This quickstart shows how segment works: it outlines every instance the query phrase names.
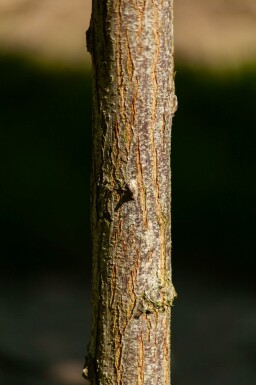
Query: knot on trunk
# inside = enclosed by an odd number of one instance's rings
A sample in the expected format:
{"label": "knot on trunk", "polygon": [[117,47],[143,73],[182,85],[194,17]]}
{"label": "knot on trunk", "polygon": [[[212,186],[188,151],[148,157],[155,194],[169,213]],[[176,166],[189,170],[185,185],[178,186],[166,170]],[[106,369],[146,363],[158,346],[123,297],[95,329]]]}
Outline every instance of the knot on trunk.
{"label": "knot on trunk", "polygon": [[153,314],[158,311],[158,312],[162,312],[166,311],[169,307],[173,305],[173,301],[177,295],[176,291],[171,281],[167,280],[165,287],[161,283],[147,291],[144,292],[139,301],[135,311],[135,318],[139,318],[143,314]]}

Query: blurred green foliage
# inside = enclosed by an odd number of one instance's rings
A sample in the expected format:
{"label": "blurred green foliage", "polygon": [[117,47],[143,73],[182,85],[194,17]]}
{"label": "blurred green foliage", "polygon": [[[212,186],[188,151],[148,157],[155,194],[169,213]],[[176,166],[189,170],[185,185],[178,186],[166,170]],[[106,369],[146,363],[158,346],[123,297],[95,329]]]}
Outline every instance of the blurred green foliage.
{"label": "blurred green foliage", "polygon": [[[88,265],[90,254],[89,217],[89,185],[91,146],[91,82],[88,70],[65,70],[39,67],[21,58],[1,56],[0,60],[1,82],[1,140],[1,189],[0,218],[2,264],[18,268],[39,269],[54,267],[83,268]],[[255,173],[256,69],[246,69],[236,73],[212,73],[177,65],[176,85],[179,107],[174,120],[172,144],[172,208],[173,258],[174,268],[191,268],[218,269],[223,268],[227,273],[231,267],[240,270],[244,267],[255,265],[255,243],[254,238],[256,211],[255,200],[256,192]]]}
{"label": "blurred green foliage", "polygon": [[[183,265],[187,263],[189,268],[200,266],[214,272],[223,270],[225,275],[234,273],[236,269],[249,273],[251,266],[255,266],[256,192],[256,155],[255,151],[256,139],[256,111],[255,107],[256,93],[256,67],[245,68],[238,72],[208,72],[201,69],[189,69],[181,66],[177,71],[176,80],[176,86],[179,103],[179,108],[174,119],[172,151],[173,189],[173,235],[174,263]],[[178,260],[179,255],[186,255],[185,261]]]}
{"label": "blurred green foliage", "polygon": [[3,241],[1,243],[3,263],[19,267],[25,266],[39,269],[49,266],[78,266],[89,252],[89,181],[91,138],[91,102],[90,79],[88,72],[68,71],[38,67],[19,58],[3,57],[0,59],[1,83],[1,157],[1,233]]}

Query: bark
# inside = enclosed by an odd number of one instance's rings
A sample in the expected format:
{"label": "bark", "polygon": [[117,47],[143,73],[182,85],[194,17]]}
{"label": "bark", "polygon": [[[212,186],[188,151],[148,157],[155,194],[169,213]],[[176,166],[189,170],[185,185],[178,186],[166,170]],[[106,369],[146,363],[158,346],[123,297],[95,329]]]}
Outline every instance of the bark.
{"label": "bark", "polygon": [[171,276],[170,191],[170,144],[172,119],[177,104],[174,87],[173,48],[173,0],[93,0],[91,23],[87,35],[87,46],[92,56],[93,68],[93,161],[91,207],[93,251],[93,327],[85,367],[83,373],[85,378],[94,385],[170,385],[170,310],[175,294]]}

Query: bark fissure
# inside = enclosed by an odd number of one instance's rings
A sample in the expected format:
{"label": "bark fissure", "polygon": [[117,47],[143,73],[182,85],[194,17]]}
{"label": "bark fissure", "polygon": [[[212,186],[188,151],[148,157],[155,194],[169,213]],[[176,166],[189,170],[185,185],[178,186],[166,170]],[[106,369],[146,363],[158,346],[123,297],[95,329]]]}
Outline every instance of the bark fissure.
{"label": "bark fissure", "polygon": [[172,284],[170,257],[171,250],[170,229],[170,139],[172,118],[177,104],[174,90],[172,12],[172,0],[93,0],[92,18],[87,36],[87,46],[92,55],[93,69],[93,159],[91,206],[93,249],[93,327],[84,372],[84,376],[94,385],[170,385],[170,308],[176,293]]}

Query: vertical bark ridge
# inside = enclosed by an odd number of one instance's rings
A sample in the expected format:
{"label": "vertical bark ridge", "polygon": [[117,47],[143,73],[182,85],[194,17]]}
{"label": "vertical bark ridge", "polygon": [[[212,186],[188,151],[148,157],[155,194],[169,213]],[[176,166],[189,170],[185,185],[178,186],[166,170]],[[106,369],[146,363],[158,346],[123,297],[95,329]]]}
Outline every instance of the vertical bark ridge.
{"label": "vertical bark ridge", "polygon": [[95,385],[170,385],[170,309],[175,293],[172,283],[170,257],[171,250],[170,227],[170,149],[171,125],[176,103],[174,89],[172,12],[173,0],[93,0],[92,19],[87,35],[88,47],[92,55],[93,69],[93,140],[92,205],[93,269],[93,326],[84,375]]}

